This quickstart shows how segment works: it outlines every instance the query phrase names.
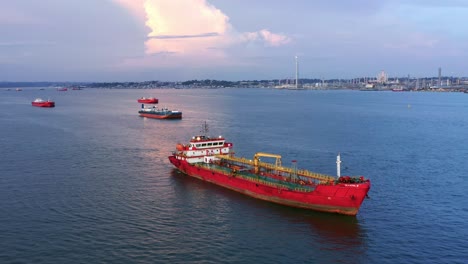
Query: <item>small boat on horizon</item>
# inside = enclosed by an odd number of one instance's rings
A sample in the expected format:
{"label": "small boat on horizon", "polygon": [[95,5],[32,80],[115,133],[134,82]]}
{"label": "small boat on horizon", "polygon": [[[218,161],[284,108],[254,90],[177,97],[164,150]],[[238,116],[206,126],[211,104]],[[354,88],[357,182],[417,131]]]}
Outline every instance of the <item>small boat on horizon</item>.
{"label": "small boat on horizon", "polygon": [[395,87],[397,88],[393,88],[392,91],[395,92],[401,92],[406,91],[401,87]]}
{"label": "small boat on horizon", "polygon": [[151,104],[156,104],[158,103],[158,99],[153,97],[145,98],[147,97],[142,97],[138,99],[138,103]]}
{"label": "small boat on horizon", "polygon": [[50,100],[47,100],[47,101],[40,98],[36,98],[33,102],[32,100],[32,106],[41,107],[49,107],[47,108],[55,107],[55,102]]}
{"label": "small boat on horizon", "polygon": [[68,88],[64,87],[60,88],[57,88],[57,91],[68,91]]}

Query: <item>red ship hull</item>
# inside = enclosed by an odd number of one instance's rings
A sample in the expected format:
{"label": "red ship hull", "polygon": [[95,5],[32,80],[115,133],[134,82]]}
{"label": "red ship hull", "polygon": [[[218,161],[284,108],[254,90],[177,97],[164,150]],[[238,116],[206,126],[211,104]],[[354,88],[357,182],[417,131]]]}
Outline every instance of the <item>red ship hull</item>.
{"label": "red ship hull", "polygon": [[156,104],[158,103],[158,99],[154,98],[148,98],[144,99],[138,99],[138,103],[151,104]]}
{"label": "red ship hull", "polygon": [[232,174],[222,170],[215,169],[214,165],[198,165],[191,164],[184,160],[178,159],[176,155],[169,156],[170,162],[179,170],[188,175],[244,194],[255,198],[288,206],[313,210],[318,211],[355,216],[358,212],[360,207],[370,188],[370,181],[358,184],[348,183],[339,183],[327,185],[321,184],[316,186],[313,191],[303,191],[294,189],[282,188],[259,181],[246,180],[244,177],[237,177]]}
{"label": "red ship hull", "polygon": [[180,119],[182,118],[182,114],[170,114],[164,115],[160,114],[148,113],[139,113],[140,118],[141,117],[144,117],[156,119]]}
{"label": "red ship hull", "polygon": [[44,102],[32,102],[32,106],[41,107],[55,107],[55,102],[50,101],[46,101]]}

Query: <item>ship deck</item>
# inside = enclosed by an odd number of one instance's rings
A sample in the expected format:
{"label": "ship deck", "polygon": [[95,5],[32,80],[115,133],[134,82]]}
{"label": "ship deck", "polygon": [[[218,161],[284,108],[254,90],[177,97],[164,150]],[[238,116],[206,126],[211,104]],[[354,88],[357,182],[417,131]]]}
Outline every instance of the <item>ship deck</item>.
{"label": "ship deck", "polygon": [[231,177],[241,178],[247,181],[253,182],[273,187],[278,188],[297,191],[302,192],[311,192],[315,190],[316,185],[303,181],[302,180],[303,184],[298,183],[301,181],[294,181],[290,179],[282,177],[280,178],[275,175],[269,175],[265,173],[259,174],[253,173],[251,169],[244,169],[238,166],[233,166],[227,167],[219,165],[213,163],[209,164],[203,163],[198,163],[193,165],[201,168],[205,168],[212,171]]}

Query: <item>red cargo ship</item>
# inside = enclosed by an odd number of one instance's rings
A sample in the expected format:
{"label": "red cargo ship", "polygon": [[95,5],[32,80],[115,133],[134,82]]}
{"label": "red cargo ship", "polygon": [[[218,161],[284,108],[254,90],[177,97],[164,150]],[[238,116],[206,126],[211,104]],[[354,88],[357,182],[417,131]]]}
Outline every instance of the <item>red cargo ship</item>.
{"label": "red cargo ship", "polygon": [[156,104],[158,103],[158,99],[153,97],[148,98],[142,97],[137,100],[139,103],[148,104]]}
{"label": "red cargo ship", "polygon": [[55,102],[53,101],[48,100],[46,101],[40,98],[38,98],[33,101],[32,102],[32,106],[41,107],[55,107]]}
{"label": "red cargo ship", "polygon": [[[356,215],[370,188],[370,180],[361,177],[340,176],[340,156],[337,157],[337,177],[312,172],[305,170],[297,169],[293,160],[294,167],[283,167],[281,163],[281,155],[257,152],[251,160],[234,156],[232,143],[227,143],[223,137],[212,138],[204,135],[192,137],[187,145],[177,144],[176,150],[169,158],[170,162],[180,171],[188,175],[244,194],[255,198],[288,206],[326,212],[350,215]],[[273,158],[276,163],[268,163],[260,161],[260,157]],[[206,123],[203,130],[206,135],[207,129]]]}

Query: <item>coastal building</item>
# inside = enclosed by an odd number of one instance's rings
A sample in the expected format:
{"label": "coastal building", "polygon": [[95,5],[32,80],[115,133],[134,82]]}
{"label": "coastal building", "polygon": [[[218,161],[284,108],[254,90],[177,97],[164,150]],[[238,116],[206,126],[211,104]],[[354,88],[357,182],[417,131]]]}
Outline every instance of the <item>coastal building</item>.
{"label": "coastal building", "polygon": [[385,72],[385,71],[382,70],[377,76],[377,82],[381,84],[383,84],[387,82],[388,80],[388,76]]}

